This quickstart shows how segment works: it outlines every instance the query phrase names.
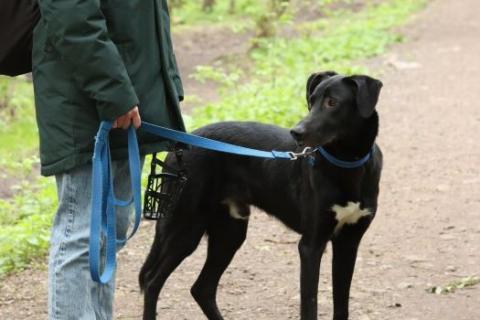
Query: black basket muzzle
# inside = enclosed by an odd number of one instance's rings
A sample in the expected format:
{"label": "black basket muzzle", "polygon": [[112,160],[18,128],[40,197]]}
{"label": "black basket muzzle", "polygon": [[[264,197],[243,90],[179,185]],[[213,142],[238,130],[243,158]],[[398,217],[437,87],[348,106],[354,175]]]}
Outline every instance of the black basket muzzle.
{"label": "black basket muzzle", "polygon": [[145,219],[153,220],[157,220],[169,215],[176,207],[179,199],[188,179],[187,178],[186,173],[181,162],[181,158],[182,150],[176,150],[176,156],[180,169],[173,168],[167,165],[162,161],[158,159],[156,154],[153,155],[151,166],[151,171],[148,178],[148,182],[144,197],[144,202],[143,215]]}

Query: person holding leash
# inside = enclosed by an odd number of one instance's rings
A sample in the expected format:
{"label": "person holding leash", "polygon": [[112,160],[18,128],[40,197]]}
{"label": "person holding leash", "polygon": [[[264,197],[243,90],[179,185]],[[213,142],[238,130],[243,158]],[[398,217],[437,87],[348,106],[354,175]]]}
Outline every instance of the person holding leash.
{"label": "person holding leash", "polygon": [[[113,319],[113,305],[115,278],[105,285],[98,284],[91,279],[89,268],[89,241],[91,201],[92,167],[91,163],[94,141],[100,122],[104,120],[113,121],[114,129],[110,136],[115,193],[119,199],[128,199],[131,193],[127,154],[127,140],[126,129],[132,125],[138,128],[143,120],[181,131],[185,130],[178,103],[183,99],[183,89],[171,43],[169,15],[166,0],[61,0],[39,0],[41,17],[34,31],[32,59],[36,112],[40,141],[41,175],[56,177],[58,196],[58,207],[53,223],[49,258],[48,307],[49,319]],[[155,136],[139,131],[138,138],[141,156],[168,149],[169,143]],[[125,238],[130,222],[131,207],[117,210],[117,238]]]}

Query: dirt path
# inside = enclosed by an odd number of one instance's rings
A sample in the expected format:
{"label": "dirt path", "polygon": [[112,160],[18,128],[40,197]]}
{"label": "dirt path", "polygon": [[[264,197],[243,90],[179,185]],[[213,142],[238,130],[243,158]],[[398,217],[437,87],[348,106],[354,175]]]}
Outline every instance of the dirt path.
{"label": "dirt path", "polygon": [[[478,40],[480,32],[480,3],[476,0],[437,0],[430,5],[406,31],[412,40],[395,48],[388,54],[367,63],[383,71],[384,91],[379,107],[382,121],[380,141],[386,156],[379,213],[362,244],[352,288],[352,319],[367,320],[430,320],[480,320],[480,286],[441,296],[429,294],[424,290],[430,286],[445,284],[460,277],[480,274],[480,129],[480,112],[476,103],[480,98],[480,44]],[[219,292],[219,303],[227,319],[298,319],[298,277],[297,236],[260,212],[255,212],[252,218],[248,239],[223,277]],[[46,271],[34,269],[11,277],[2,283],[0,295],[0,319],[46,319]],[[138,271],[148,250],[153,232],[153,224],[144,222],[140,232],[121,254],[116,303],[117,319],[140,319],[142,302],[136,280]],[[189,293],[189,289],[204,262],[205,246],[203,241],[201,247],[177,269],[165,286],[159,305],[160,319],[204,319]],[[331,319],[330,251],[323,262],[319,298],[320,319]]]}

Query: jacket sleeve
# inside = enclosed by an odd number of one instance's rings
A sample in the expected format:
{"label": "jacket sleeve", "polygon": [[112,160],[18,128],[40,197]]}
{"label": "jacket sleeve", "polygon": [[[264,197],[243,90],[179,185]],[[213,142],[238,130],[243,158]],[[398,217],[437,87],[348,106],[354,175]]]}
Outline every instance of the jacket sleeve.
{"label": "jacket sleeve", "polygon": [[100,0],[39,0],[41,8],[42,17],[47,23],[49,41],[55,52],[59,54],[60,58],[68,67],[79,87],[92,99],[96,101],[97,112],[102,120],[113,120],[128,111],[139,102],[123,61],[115,45],[109,37],[105,18],[100,6]]}

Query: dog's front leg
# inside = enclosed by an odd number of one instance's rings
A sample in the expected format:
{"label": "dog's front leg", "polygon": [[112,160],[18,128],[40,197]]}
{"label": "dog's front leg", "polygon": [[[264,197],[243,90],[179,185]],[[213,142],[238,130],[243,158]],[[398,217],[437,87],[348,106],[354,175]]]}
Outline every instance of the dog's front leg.
{"label": "dog's front leg", "polygon": [[321,260],[327,241],[318,241],[317,237],[307,236],[309,235],[303,235],[299,243],[299,249],[301,264],[300,282],[301,290],[301,320],[313,320],[317,319],[317,297],[318,291],[319,273]]}
{"label": "dog's front leg", "polygon": [[355,226],[350,226],[348,232],[342,232],[332,239],[333,256],[332,267],[333,292],[334,312],[333,320],[349,320],[349,301],[350,287],[354,271],[358,248],[362,237],[370,222],[365,220]]}

